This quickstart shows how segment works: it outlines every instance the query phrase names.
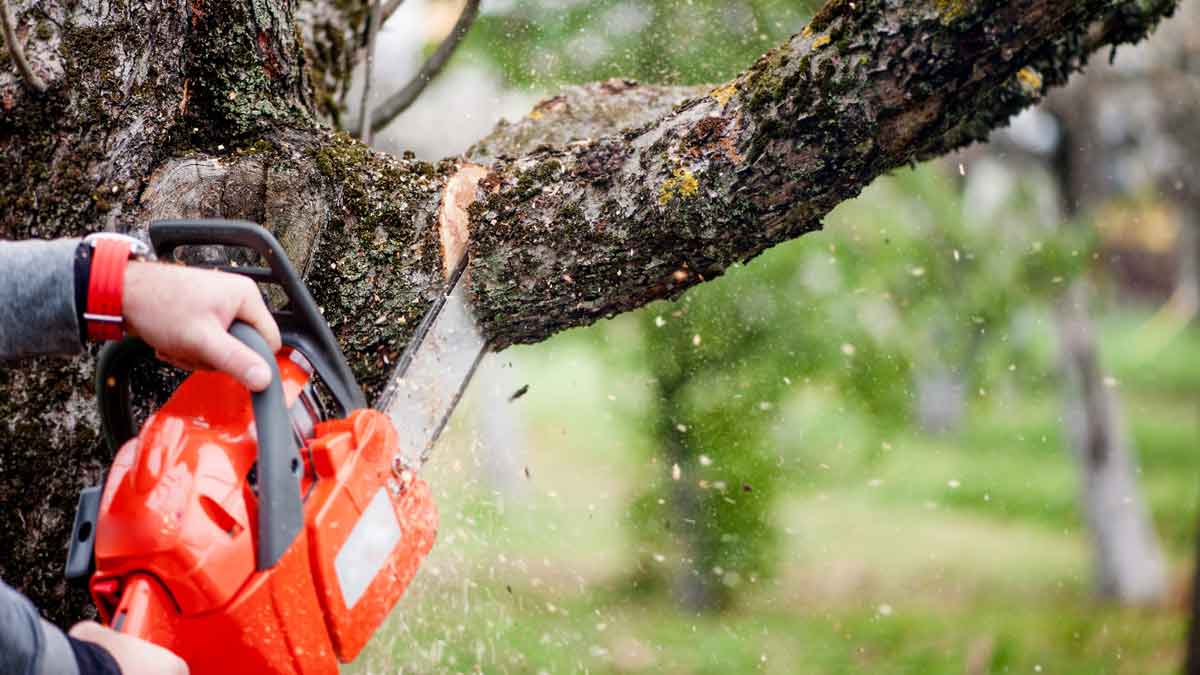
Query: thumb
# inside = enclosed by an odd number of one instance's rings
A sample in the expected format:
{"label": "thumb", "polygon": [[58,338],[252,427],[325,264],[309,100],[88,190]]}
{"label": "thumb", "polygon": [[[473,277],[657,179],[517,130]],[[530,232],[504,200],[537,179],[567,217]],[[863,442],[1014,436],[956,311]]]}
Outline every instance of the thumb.
{"label": "thumb", "polygon": [[212,368],[230,375],[254,392],[265,390],[271,383],[272,375],[270,367],[258,354],[224,331],[213,331],[203,345],[199,355],[202,361]]}
{"label": "thumb", "polygon": [[98,635],[102,635],[105,631],[104,627],[94,621],[83,621],[76,624],[69,630],[68,634],[77,639],[95,642]]}

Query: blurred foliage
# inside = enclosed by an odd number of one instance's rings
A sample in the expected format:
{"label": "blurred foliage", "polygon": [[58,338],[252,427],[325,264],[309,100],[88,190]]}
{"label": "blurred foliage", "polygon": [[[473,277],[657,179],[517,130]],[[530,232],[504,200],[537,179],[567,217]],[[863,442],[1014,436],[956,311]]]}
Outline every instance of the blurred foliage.
{"label": "blurred foliage", "polygon": [[[1144,332],[1149,313],[1127,310],[1097,323],[1105,369],[1118,380],[1142,459],[1142,484],[1180,579],[1168,607],[1125,609],[1093,602],[1088,581],[1089,549],[1076,506],[1077,466],[1063,448],[1057,386],[1004,387],[975,400],[958,437],[934,437],[866,415],[831,391],[822,376],[788,387],[778,422],[809,452],[807,459],[787,454],[772,513],[774,577],[740,580],[735,610],[711,616],[679,611],[670,602],[629,593],[627,570],[636,565],[668,567],[675,562],[665,540],[648,549],[669,555],[664,563],[631,551],[616,525],[628,521],[629,499],[665,469],[652,463],[630,423],[653,402],[640,332],[655,329],[654,313],[621,319],[504,352],[532,388],[515,404],[529,425],[526,493],[506,499],[486,480],[459,466],[482,460],[465,425],[427,470],[443,517],[439,542],[391,621],[351,672],[639,673],[902,674],[1023,673],[1157,675],[1177,672],[1187,593],[1182,562],[1192,546],[1197,500],[1195,440],[1200,434],[1194,395],[1200,387],[1200,330],[1190,329],[1148,361],[1127,348]],[[1045,309],[1029,307],[1026,355],[1017,371],[998,369],[1005,379],[1054,370],[1056,335]],[[827,234],[795,243],[804,253],[828,251]],[[658,305],[666,319],[687,303]],[[597,350],[594,333],[602,333],[608,348]],[[831,235],[846,226],[831,222]]]}
{"label": "blurred foliage", "polygon": [[[910,425],[914,403],[913,370],[950,364],[977,399],[996,389],[1038,389],[1054,379],[1053,367],[1037,359],[1031,332],[1021,326],[1038,306],[1053,297],[1092,255],[1078,229],[1044,224],[1039,175],[1027,176],[995,210],[996,216],[967,212],[959,179],[932,165],[880,180],[861,197],[830,214],[825,231],[768,252],[748,266],[731,269],[724,278],[692,289],[677,303],[657,303],[640,313],[642,359],[656,386],[642,425],[657,472],[644,485],[635,515],[645,555],[660,554],[665,541],[673,541],[688,574],[709,583],[714,606],[724,606],[734,584],[772,572],[774,531],[769,522],[772,500],[783,480],[801,480],[839,464],[877,461],[888,445],[885,439]],[[679,481],[699,490],[693,514],[680,511]],[[629,339],[601,340],[601,349],[629,351]],[[832,416],[871,420],[858,425],[829,425],[825,420]],[[861,447],[880,449],[862,456]]]}
{"label": "blurred foliage", "polygon": [[722,81],[732,77],[771,47],[802,28],[804,22],[819,2],[789,2],[785,0],[648,0],[513,0],[484,5],[484,14],[480,16],[466,45],[499,66],[509,84],[552,89],[566,83],[580,83],[615,77],[630,77],[660,84],[696,84]]}

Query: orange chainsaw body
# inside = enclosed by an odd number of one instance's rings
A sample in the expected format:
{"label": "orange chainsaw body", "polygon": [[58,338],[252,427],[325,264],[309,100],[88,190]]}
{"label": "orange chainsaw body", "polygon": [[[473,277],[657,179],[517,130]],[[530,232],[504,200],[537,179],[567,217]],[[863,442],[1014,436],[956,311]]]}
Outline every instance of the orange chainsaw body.
{"label": "orange chainsaw body", "polygon": [[148,639],[181,655],[194,673],[337,673],[337,663],[353,660],[401,596],[436,537],[437,515],[427,484],[395,463],[399,450],[393,424],[379,412],[364,408],[334,421],[317,420],[306,389],[312,376],[303,360],[286,348],[277,357],[286,399],[301,446],[304,527],[275,566],[258,571],[255,562],[257,500],[253,475],[257,450],[255,422],[249,393],[230,376],[202,371],[189,376],[137,436],[120,447],[104,487],[95,531],[95,571],[89,587],[102,618],[119,630]]}

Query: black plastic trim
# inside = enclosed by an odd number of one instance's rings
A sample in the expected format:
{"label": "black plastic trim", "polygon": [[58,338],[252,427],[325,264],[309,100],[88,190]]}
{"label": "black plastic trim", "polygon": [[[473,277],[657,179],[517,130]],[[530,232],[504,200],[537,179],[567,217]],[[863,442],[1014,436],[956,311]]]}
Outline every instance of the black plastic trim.
{"label": "black plastic trim", "polygon": [[89,578],[95,569],[94,548],[96,536],[96,526],[102,493],[102,485],[84,488],[80,493],[71,534],[64,574],[68,580]]}

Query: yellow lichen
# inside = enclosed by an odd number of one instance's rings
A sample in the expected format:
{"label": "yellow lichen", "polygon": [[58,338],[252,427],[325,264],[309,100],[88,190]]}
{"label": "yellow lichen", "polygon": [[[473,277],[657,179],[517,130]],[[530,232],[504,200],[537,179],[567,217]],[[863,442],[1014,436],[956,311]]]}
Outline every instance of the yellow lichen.
{"label": "yellow lichen", "polygon": [[812,33],[811,25],[805,25],[801,33],[801,38],[807,38],[811,37]]}
{"label": "yellow lichen", "polygon": [[539,120],[543,118],[543,113],[536,108],[529,113],[528,118],[535,121]]}
{"label": "yellow lichen", "polygon": [[1043,82],[1042,76],[1034,69],[1027,66],[1020,69],[1016,75],[1023,89],[1030,94],[1036,94],[1040,92],[1042,88]]}
{"label": "yellow lichen", "polygon": [[661,187],[659,197],[660,205],[666,206],[677,196],[682,199],[693,197],[700,190],[698,181],[692,172],[684,168],[676,168],[673,173],[673,177],[666,180]]}
{"label": "yellow lichen", "polygon": [[735,83],[731,82],[712,90],[710,94],[720,105],[724,106],[732,97],[736,91]]}
{"label": "yellow lichen", "polygon": [[824,34],[814,40],[812,46],[812,50],[817,50],[827,45],[831,42],[831,36],[827,34]]}
{"label": "yellow lichen", "polygon": [[962,16],[967,13],[967,4],[968,0],[934,0],[935,5],[940,15],[943,24],[947,24]]}

